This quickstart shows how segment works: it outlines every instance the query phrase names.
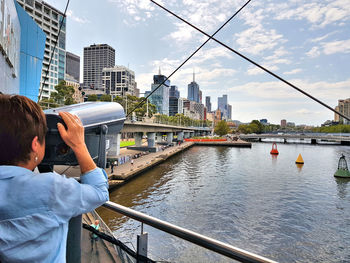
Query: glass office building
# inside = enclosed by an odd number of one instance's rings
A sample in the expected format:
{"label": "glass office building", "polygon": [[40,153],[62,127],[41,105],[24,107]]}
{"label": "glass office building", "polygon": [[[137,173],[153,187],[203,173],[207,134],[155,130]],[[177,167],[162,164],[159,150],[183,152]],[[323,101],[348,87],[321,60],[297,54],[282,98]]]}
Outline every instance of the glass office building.
{"label": "glass office building", "polygon": [[[153,80],[154,78],[154,82],[151,86],[151,91],[153,91],[157,89],[149,98],[151,103],[155,105],[157,109],[157,112],[161,114],[169,115],[169,94],[170,80],[166,80],[163,84],[163,82],[166,78],[166,76],[162,75],[158,74],[160,75],[154,75]],[[162,84],[160,87],[158,85]]]}

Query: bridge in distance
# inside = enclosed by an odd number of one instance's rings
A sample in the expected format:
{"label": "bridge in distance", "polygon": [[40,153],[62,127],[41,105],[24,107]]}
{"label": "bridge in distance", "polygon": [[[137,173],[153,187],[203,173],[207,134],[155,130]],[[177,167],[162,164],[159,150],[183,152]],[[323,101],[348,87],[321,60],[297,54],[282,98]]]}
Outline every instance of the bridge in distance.
{"label": "bridge in distance", "polygon": [[338,135],[334,134],[320,134],[315,133],[297,134],[291,134],[285,133],[283,134],[241,134],[239,137],[244,140],[255,141],[261,141],[265,139],[281,139],[286,143],[291,140],[298,140],[302,141],[309,140],[311,144],[317,144],[323,142],[340,143],[338,144],[345,145],[350,145],[350,136],[346,136],[342,134]]}

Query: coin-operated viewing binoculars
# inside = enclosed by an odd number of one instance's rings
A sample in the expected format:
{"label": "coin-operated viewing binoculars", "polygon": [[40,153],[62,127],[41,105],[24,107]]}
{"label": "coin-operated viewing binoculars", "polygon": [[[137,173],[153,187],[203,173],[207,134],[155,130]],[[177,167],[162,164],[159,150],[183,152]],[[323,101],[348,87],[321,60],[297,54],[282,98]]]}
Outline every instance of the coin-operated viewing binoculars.
{"label": "coin-operated viewing binoculars", "polygon": [[46,116],[48,131],[46,135],[46,141],[45,156],[38,168],[40,172],[46,172],[53,171],[53,165],[79,165],[72,150],[65,144],[61,138],[57,128],[57,123],[61,123],[65,125],[64,122],[58,113],[61,112],[69,112],[78,116],[82,122],[85,132],[85,142],[90,154],[96,163],[98,167],[105,168],[106,164],[106,148],[108,148],[108,143],[106,140],[106,134],[113,134],[117,135],[123,127],[125,119],[125,115],[124,110],[120,104],[113,102],[88,102],[46,110],[44,112]]}

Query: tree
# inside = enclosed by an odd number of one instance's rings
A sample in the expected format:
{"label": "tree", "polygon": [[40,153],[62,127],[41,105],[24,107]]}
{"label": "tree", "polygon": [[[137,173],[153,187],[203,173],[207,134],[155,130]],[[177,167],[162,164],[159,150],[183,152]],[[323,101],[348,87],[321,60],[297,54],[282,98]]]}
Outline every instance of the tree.
{"label": "tree", "polygon": [[90,96],[89,94],[87,101],[98,101],[98,96],[95,94],[91,94]]}
{"label": "tree", "polygon": [[44,108],[54,108],[63,105],[67,105],[76,104],[77,102],[73,99],[73,95],[75,91],[74,87],[66,85],[66,81],[62,80],[55,87],[56,92],[52,92],[50,98],[48,99],[43,99],[38,103]]}
{"label": "tree", "polygon": [[110,102],[112,101],[111,95],[103,94],[100,98],[99,100],[101,101]]}
{"label": "tree", "polygon": [[[143,97],[139,98],[135,96],[128,95],[124,97],[116,96],[114,99],[114,101],[122,105],[127,113],[128,113],[133,110],[134,110],[135,113],[137,117],[141,118],[146,116],[147,114],[147,103],[146,101],[141,105],[138,104],[144,99]],[[152,117],[155,112],[156,114],[156,106],[148,101],[148,117]],[[137,107],[136,109],[134,108]]]}
{"label": "tree", "polygon": [[228,125],[225,120],[221,120],[216,126],[214,130],[214,132],[220,136],[227,135],[230,130],[229,126]]}

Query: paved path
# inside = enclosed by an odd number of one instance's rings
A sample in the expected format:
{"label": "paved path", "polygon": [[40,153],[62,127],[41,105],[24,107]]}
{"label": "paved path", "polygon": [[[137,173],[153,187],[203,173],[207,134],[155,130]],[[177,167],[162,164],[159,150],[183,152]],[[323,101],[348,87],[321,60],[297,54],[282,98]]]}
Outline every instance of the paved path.
{"label": "paved path", "polygon": [[[163,150],[157,151],[159,152],[149,153],[138,158],[133,160],[133,164],[130,162],[125,163],[114,168],[113,174],[111,171],[111,168],[107,168],[106,170],[110,180],[110,189],[116,186],[124,183],[129,180],[135,176],[148,169],[167,159],[167,158],[192,146],[194,142],[185,142],[178,146],[179,145],[169,147]],[[119,157],[126,155],[134,155],[142,152],[128,149],[121,149]]]}

